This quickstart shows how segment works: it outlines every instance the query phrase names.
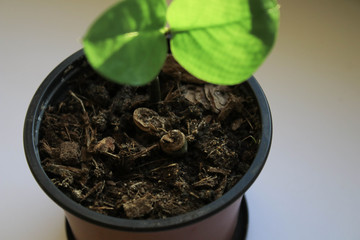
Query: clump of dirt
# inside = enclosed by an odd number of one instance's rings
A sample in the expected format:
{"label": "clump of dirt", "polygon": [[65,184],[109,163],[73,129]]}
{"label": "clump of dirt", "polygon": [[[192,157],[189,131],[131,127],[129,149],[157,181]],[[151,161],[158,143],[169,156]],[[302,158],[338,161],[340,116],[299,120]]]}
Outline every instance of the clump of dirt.
{"label": "clump of dirt", "polygon": [[153,219],[164,218],[181,214],[197,209],[219,198],[239,181],[252,162],[257,151],[261,127],[257,102],[246,84],[230,87],[207,84],[193,77],[178,65],[170,55],[159,76],[162,96],[159,102],[150,101],[149,86],[137,87],[121,86],[105,80],[94,72],[85,62],[85,70],[77,74],[70,80],[67,92],[49,106],[44,114],[40,130],[40,153],[44,170],[55,185],[75,201],[97,212],[116,217],[136,219]]}

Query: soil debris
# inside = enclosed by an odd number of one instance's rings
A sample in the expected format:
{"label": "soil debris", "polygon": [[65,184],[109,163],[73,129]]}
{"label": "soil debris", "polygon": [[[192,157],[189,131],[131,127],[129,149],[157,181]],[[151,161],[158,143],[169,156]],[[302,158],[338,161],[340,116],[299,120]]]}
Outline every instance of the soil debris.
{"label": "soil debris", "polygon": [[43,167],[49,177],[58,188],[75,201],[99,213],[121,218],[142,219],[155,219],[171,217],[197,209],[219,198],[238,182],[251,164],[257,151],[261,127],[257,103],[249,87],[245,84],[234,86],[217,86],[206,83],[192,76],[179,66],[170,55],[159,76],[162,100],[157,103],[151,102],[148,86],[138,87],[120,86],[105,80],[91,69],[84,60],[84,69],[76,73],[68,82],[63,95],[56,98],[45,111],[40,130],[39,148]]}

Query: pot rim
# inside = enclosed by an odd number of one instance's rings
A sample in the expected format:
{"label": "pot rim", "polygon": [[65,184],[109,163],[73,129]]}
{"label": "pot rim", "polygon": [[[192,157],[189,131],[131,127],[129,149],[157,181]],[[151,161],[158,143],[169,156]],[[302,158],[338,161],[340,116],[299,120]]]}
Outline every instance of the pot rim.
{"label": "pot rim", "polygon": [[43,169],[41,163],[38,148],[38,140],[39,130],[42,115],[50,100],[56,91],[60,86],[71,74],[76,67],[79,66],[84,58],[83,50],[81,49],[67,58],[54,69],[45,79],[41,84],[32,99],[27,112],[24,125],[23,136],[23,141],[25,153],[29,167],[35,179],[46,194],[61,207],[66,211],[89,222],[108,228],[126,231],[149,232],[167,230],[188,225],[202,220],[217,213],[231,204],[237,199],[242,196],[245,192],[252,184],[260,173],[265,163],[270,150],[272,135],[272,120],[269,105],[262,89],[259,84],[253,76],[246,81],[256,97],[259,106],[262,124],[261,139],[256,156],[249,169],[234,187],[233,187],[220,198],[196,210],[180,215],[163,219],[139,220],[128,219],[113,217],[101,214],[87,208],[77,203],[68,197],[57,188],[51,181]]}

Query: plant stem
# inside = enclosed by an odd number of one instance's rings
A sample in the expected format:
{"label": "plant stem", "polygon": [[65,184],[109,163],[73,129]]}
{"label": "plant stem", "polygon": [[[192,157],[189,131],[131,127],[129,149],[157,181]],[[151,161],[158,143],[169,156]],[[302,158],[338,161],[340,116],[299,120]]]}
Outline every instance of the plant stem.
{"label": "plant stem", "polygon": [[158,76],[151,82],[150,87],[150,101],[154,103],[161,101],[161,94],[159,78]]}
{"label": "plant stem", "polygon": [[170,32],[170,27],[168,26],[166,26],[161,29],[160,30],[161,33],[165,35],[169,34]]}

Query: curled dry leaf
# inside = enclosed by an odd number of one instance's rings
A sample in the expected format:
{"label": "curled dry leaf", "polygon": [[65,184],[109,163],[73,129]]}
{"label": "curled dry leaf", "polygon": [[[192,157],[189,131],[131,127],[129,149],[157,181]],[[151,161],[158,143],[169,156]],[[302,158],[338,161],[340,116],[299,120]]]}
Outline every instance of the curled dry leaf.
{"label": "curled dry leaf", "polygon": [[141,130],[150,134],[154,135],[158,135],[165,131],[165,127],[166,119],[160,116],[158,113],[151,109],[142,107],[143,108],[137,108],[133,113],[133,120],[136,126]]}
{"label": "curled dry leaf", "polygon": [[183,88],[184,96],[187,100],[195,105],[196,104],[201,104],[205,109],[210,110],[211,106],[210,107],[210,103],[206,97],[205,94],[203,85],[197,86],[199,85],[188,85]]}
{"label": "curled dry leaf", "polygon": [[190,102],[194,104],[201,104],[206,110],[211,110],[215,113],[220,113],[228,104],[230,100],[230,88],[226,86],[220,86],[209,84],[201,85],[188,85],[185,87],[183,87],[184,97]]}
{"label": "curled dry leaf", "polygon": [[181,131],[177,130],[172,130],[167,133],[168,134],[163,135],[161,139],[160,140],[160,146],[163,152],[164,152],[171,155],[177,155],[182,154],[187,152],[187,142],[185,136]]}
{"label": "curled dry leaf", "polygon": [[229,100],[229,95],[230,89],[228,88],[230,87],[218,85],[220,86],[209,84],[205,84],[204,89],[205,95],[208,101],[210,102],[211,108],[215,113],[219,113],[227,104]]}

